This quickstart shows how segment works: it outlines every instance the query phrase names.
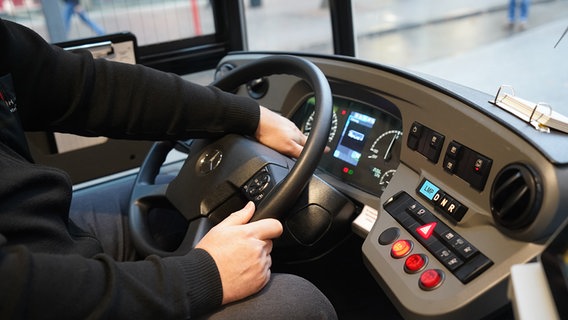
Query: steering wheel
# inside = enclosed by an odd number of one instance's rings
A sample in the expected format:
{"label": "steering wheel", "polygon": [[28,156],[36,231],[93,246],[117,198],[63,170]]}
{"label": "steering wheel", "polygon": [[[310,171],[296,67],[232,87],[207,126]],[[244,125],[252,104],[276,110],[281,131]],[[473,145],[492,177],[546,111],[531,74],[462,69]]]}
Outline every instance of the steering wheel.
{"label": "steering wheel", "polygon": [[[275,55],[256,60],[234,69],[211,84],[225,91],[233,91],[241,85],[261,77],[277,74],[287,74],[297,76],[311,86],[316,100],[314,124],[300,157],[295,161],[245,136],[229,134],[217,140],[193,139],[188,156],[176,177],[168,183],[156,183],[156,178],[165,159],[176,143],[170,141],[158,142],[153,145],[141,167],[132,190],[129,213],[129,222],[133,243],[138,251],[144,255],[156,254],[162,256],[183,255],[193,248],[209,229],[231,213],[242,208],[249,201],[254,201],[257,208],[251,221],[267,218],[283,219],[310,180],[320,160],[326,145],[330,130],[332,113],[332,94],[325,75],[311,62],[303,58],[285,55]],[[170,252],[161,248],[151,234],[148,217],[152,208],[166,206],[181,213],[188,222],[188,229],[178,248]]]}

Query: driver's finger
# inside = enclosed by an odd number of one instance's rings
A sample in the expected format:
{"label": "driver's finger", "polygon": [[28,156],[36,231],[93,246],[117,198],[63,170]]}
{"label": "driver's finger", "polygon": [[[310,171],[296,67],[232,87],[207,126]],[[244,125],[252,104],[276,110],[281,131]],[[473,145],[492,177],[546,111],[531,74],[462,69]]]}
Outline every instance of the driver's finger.
{"label": "driver's finger", "polygon": [[229,216],[219,223],[219,225],[242,225],[248,223],[252,217],[255,211],[255,206],[253,202],[249,201],[242,209],[232,213]]}
{"label": "driver's finger", "polygon": [[304,146],[308,138],[307,136],[302,133],[302,132],[298,130],[299,134],[298,135],[298,139],[297,143],[302,146]]}
{"label": "driver's finger", "polygon": [[276,219],[270,218],[262,219],[257,221],[251,222],[245,226],[250,229],[249,231],[253,233],[255,237],[261,240],[273,239],[279,237],[283,231],[283,227],[281,223]]}
{"label": "driver's finger", "polygon": [[303,150],[303,146],[295,142],[290,146],[290,150],[288,155],[294,157],[294,158],[298,158]]}

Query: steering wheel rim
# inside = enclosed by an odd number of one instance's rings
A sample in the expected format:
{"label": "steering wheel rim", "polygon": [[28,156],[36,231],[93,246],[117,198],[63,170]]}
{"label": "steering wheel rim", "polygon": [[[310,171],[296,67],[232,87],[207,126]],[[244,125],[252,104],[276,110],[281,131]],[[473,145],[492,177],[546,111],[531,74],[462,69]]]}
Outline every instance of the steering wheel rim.
{"label": "steering wheel rim", "polygon": [[[287,74],[296,76],[307,82],[312,88],[315,98],[315,116],[313,126],[302,152],[285,178],[271,190],[263,200],[257,204],[257,208],[251,221],[267,218],[284,218],[284,212],[292,206],[310,180],[320,160],[326,146],[331,125],[332,109],[332,99],[331,90],[324,74],[315,64],[303,58],[286,55],[276,55],[262,58],[238,67],[211,84],[225,91],[231,91],[243,84],[260,77],[278,74]],[[173,251],[165,251],[158,247],[150,233],[147,218],[147,204],[142,199],[166,197],[168,184],[155,184],[155,179],[163,162],[175,143],[171,142],[158,142],[153,146],[141,167],[134,185],[130,202],[129,219],[133,243],[139,253],[145,255],[154,254],[165,256],[186,254],[212,226],[212,222],[207,219],[201,219],[191,227],[193,232],[187,232],[186,236],[178,248]]]}

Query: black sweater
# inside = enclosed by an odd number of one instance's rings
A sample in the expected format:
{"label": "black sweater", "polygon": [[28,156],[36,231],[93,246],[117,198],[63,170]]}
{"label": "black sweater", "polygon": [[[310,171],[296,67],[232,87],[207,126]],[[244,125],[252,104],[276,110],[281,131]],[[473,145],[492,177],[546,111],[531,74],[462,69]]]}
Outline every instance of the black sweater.
{"label": "black sweater", "polygon": [[89,53],[71,54],[50,45],[30,29],[0,19],[0,318],[54,318],[58,319],[113,318],[143,319],[188,318],[220,306],[222,299],[222,288],[218,270],[211,256],[205,250],[194,250],[182,257],[161,258],[153,256],[134,262],[117,262],[103,253],[97,240],[74,231],[68,220],[72,188],[69,177],[62,171],[33,163],[23,131],[48,130],[93,136],[104,135],[112,138],[158,140],[216,136],[229,132],[253,134],[258,124],[260,114],[258,104],[252,100],[223,93],[215,88],[193,85],[172,74],[163,73],[143,67],[92,59]]}

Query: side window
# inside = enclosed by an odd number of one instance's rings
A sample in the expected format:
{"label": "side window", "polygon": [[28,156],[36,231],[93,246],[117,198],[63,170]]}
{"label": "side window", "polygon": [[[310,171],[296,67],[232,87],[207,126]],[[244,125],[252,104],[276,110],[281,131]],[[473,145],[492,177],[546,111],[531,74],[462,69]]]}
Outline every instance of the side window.
{"label": "side window", "polygon": [[212,7],[209,0],[187,0],[183,1],[173,0],[52,0],[48,1],[32,0],[0,0],[0,14],[7,15],[7,19],[15,21],[29,27],[37,32],[50,42],[55,43],[127,31],[136,35],[140,46],[150,45],[209,34],[213,34],[215,30]]}
{"label": "side window", "polygon": [[249,49],[253,51],[261,51],[265,50],[274,51],[309,52],[311,53],[333,54],[333,40],[329,5],[328,0],[281,1],[277,0],[244,0],[247,26],[247,33]]}
{"label": "side window", "polygon": [[26,26],[35,31],[51,43],[60,44],[127,33],[133,34],[137,40],[138,63],[160,70],[185,76],[206,70],[212,70],[228,52],[246,50],[246,41],[243,10],[244,0],[227,1],[223,0],[51,0],[47,1],[37,0],[0,0],[0,17]]}
{"label": "side window", "polygon": [[[238,1],[208,0],[0,0],[0,16],[31,28],[49,42],[71,50],[78,48],[90,50],[95,57],[141,64],[182,75],[189,80],[205,84],[212,80],[213,70],[219,59],[232,50],[242,50],[245,45],[238,27],[239,19],[226,17],[230,15],[237,16],[241,8]],[[60,168],[68,172],[76,185],[117,173],[121,173],[137,167],[144,158],[152,143],[145,141],[127,141],[102,138],[89,138],[46,132],[31,132],[27,135],[33,156],[37,162]]]}

